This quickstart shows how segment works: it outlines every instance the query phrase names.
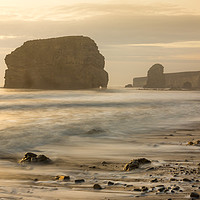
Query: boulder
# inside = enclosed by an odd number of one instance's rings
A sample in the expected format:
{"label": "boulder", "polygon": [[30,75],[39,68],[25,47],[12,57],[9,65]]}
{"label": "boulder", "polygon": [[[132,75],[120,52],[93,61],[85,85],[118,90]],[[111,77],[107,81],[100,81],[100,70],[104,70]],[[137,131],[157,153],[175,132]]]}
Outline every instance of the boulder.
{"label": "boulder", "polygon": [[96,190],[101,190],[103,188],[98,184],[94,184],[93,188]]}
{"label": "boulder", "polygon": [[147,76],[147,82],[145,87],[148,88],[164,88],[165,86],[165,76],[163,72],[164,71],[164,67],[160,64],[156,64],[152,66],[149,70]]}
{"label": "boulder", "polygon": [[50,159],[44,155],[39,155],[29,152],[25,154],[23,158],[18,162],[22,164],[24,163],[29,164],[50,164],[52,162],[51,159]]}
{"label": "boulder", "polygon": [[140,159],[136,159],[132,160],[124,166],[123,170],[126,171],[130,171],[138,168],[142,165],[151,163],[151,161],[145,158],[138,158]]}
{"label": "boulder", "polygon": [[108,83],[108,73],[104,69],[105,62],[103,54],[101,55],[95,42],[88,37],[80,36],[67,36],[64,37],[34,40],[25,42],[22,46],[16,49],[8,55],[6,56],[5,61],[8,69],[6,70],[5,77],[5,88],[16,88],[39,89],[81,89],[100,88],[98,87],[106,88]]}

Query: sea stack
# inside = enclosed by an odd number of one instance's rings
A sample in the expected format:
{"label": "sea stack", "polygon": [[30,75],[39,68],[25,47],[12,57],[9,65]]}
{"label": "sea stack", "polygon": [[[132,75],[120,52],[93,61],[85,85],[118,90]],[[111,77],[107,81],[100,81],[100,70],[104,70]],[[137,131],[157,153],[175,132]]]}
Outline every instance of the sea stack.
{"label": "sea stack", "polygon": [[164,72],[164,67],[160,64],[155,64],[148,70],[147,79],[147,83],[145,87],[148,88],[164,88],[165,86],[165,76],[163,72]]}
{"label": "sea stack", "polygon": [[34,40],[25,42],[22,46],[16,49],[10,54],[6,56],[5,61],[8,69],[6,70],[5,77],[5,88],[16,88],[39,89],[83,89],[100,88],[98,87],[106,88],[108,83],[108,73],[104,70],[105,62],[104,56],[101,55],[95,42],[88,37],[80,36],[67,36],[64,37]]}

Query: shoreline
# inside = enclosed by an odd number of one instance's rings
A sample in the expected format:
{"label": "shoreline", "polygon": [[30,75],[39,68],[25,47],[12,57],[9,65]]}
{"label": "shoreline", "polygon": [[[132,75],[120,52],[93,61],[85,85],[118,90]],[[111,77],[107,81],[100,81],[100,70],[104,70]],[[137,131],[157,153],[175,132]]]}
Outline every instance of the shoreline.
{"label": "shoreline", "polygon": [[[127,141],[124,145],[118,143],[111,146],[105,146],[105,151],[97,152],[102,149],[102,144],[92,146],[87,148],[87,151],[84,152],[84,147],[80,149],[76,146],[73,150],[72,145],[68,155],[60,158],[52,157],[54,163],[50,165],[33,165],[21,166],[14,160],[5,158],[0,160],[1,198],[28,199],[108,199],[161,199],[188,199],[192,191],[200,194],[200,170],[198,165],[200,162],[199,152],[200,154],[200,146],[188,146],[187,142],[199,139],[200,131],[199,126],[193,127],[189,125],[187,129],[180,129],[167,131],[164,133],[156,133],[140,135],[135,135],[134,140]],[[151,165],[145,165],[138,169],[128,172],[123,171],[123,168],[126,163],[133,159],[141,158],[142,156],[152,161]],[[70,176],[70,181],[60,181],[53,179],[58,175],[63,175]],[[103,188],[100,190],[93,190],[93,184],[98,184]],[[75,179],[84,179],[85,183],[75,184]],[[165,186],[166,192],[159,192],[159,185]],[[96,146],[96,150],[91,155],[86,153]],[[141,191],[142,186],[148,187],[147,191]],[[180,188],[172,192],[172,188],[177,186]],[[45,153],[45,148],[49,148],[49,146],[40,149]],[[108,185],[109,180],[114,185]],[[191,180],[189,181],[183,181],[184,178]],[[150,182],[156,179],[156,182]]]}

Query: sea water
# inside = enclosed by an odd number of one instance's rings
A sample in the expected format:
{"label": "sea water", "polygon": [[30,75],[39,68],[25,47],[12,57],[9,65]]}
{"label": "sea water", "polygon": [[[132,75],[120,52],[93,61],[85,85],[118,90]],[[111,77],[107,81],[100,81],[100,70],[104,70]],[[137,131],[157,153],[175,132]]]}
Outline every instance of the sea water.
{"label": "sea water", "polygon": [[46,145],[50,145],[56,149],[62,144],[69,145],[72,141],[72,137],[74,143],[79,143],[87,141],[92,142],[93,140],[98,141],[120,141],[122,143],[130,138],[134,138],[135,135],[150,134],[156,131],[166,131],[172,129],[187,127],[188,124],[199,122],[200,118],[200,91],[167,91],[145,90],[140,90],[120,88],[112,88],[104,90],[79,90],[75,91],[67,90],[33,90],[11,89],[6,89],[0,88],[0,152],[18,153],[32,150],[33,149],[39,149]]}

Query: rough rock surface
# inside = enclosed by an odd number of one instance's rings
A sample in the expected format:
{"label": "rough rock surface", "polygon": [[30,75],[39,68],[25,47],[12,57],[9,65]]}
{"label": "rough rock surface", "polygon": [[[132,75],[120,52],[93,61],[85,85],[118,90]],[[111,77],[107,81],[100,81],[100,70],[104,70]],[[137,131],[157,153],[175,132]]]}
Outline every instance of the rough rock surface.
{"label": "rough rock surface", "polygon": [[15,50],[10,54],[6,56],[5,61],[8,68],[5,74],[5,88],[16,88],[51,89],[86,89],[103,87],[107,87],[108,79],[108,73],[104,69],[105,62],[104,57],[100,54],[96,43],[88,37],[80,36],[67,36],[65,37],[35,40],[25,42],[23,45]]}
{"label": "rough rock surface", "polygon": [[50,159],[44,155],[39,155],[29,152],[24,155],[24,157],[18,162],[22,164],[22,163],[35,164],[50,164],[52,162],[51,159]]}
{"label": "rough rock surface", "polygon": [[[164,79],[165,83],[164,87],[166,88],[177,89],[185,89],[189,90],[194,89],[200,89],[200,71],[191,71],[187,72],[183,72],[169,73],[164,73]],[[134,78],[133,81],[133,87],[151,87],[152,85],[156,88],[158,88],[158,84],[157,86],[158,80],[153,76],[156,75],[153,70],[150,73],[149,71],[148,77],[142,77]],[[161,75],[163,81],[162,65],[161,68],[161,69],[157,71],[158,75],[156,76],[158,77]],[[151,73],[151,78],[149,78],[149,76]],[[157,83],[153,83],[156,81],[157,81]],[[148,78],[148,82],[147,84],[147,80]],[[162,82],[163,83],[159,85],[161,85],[164,83]]]}
{"label": "rough rock surface", "polygon": [[151,161],[145,158],[138,158],[140,159],[136,159],[132,160],[124,166],[123,170],[126,171],[130,171],[138,168],[142,165],[146,164],[150,164],[151,162]]}
{"label": "rough rock surface", "polygon": [[164,88],[165,86],[165,76],[163,72],[164,71],[164,67],[160,64],[156,64],[152,66],[149,70],[147,76],[147,83],[145,87],[148,88]]}

